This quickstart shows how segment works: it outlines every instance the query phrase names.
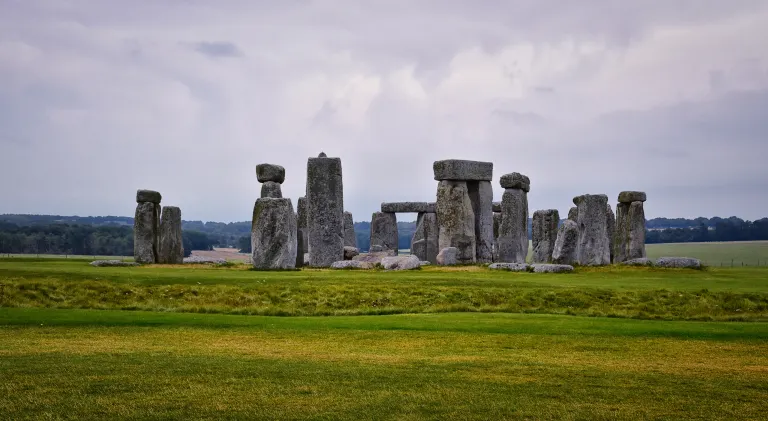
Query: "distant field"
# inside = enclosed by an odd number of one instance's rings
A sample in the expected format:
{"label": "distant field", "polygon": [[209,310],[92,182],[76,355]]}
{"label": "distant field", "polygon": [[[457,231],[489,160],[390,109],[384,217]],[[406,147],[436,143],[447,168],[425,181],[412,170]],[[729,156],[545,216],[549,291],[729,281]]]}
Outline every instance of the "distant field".
{"label": "distant field", "polygon": [[666,256],[682,256],[698,258],[708,265],[713,266],[730,266],[732,262],[734,266],[754,266],[759,265],[768,267],[768,241],[750,241],[748,242],[724,242],[688,243],[648,244],[646,250],[649,258],[656,258]]}

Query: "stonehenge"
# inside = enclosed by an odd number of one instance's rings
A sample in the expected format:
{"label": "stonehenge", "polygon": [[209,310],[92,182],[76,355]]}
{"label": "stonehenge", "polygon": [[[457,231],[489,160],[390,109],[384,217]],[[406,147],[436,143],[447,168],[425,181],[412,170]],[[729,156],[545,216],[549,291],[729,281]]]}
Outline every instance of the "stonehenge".
{"label": "stonehenge", "polygon": [[161,206],[160,208],[161,196],[159,192],[148,190],[138,190],[136,196],[137,207],[136,208],[134,222],[134,259],[137,263],[144,264],[152,264],[158,261],[160,218]]}
{"label": "stonehenge", "polygon": [[539,210],[534,212],[532,220],[532,240],[533,250],[532,263],[551,263],[558,232],[559,216],[559,212],[553,208],[546,210]]}
{"label": "stonehenge", "polygon": [[501,177],[500,184],[505,189],[501,203],[502,217],[497,244],[499,262],[512,263],[525,263],[528,251],[528,236],[527,232],[528,216],[528,207],[527,194],[530,189],[530,181],[527,176],[517,173],[510,173]]}
{"label": "stonehenge", "polygon": [[607,265],[611,263],[610,256],[610,244],[608,235],[607,196],[602,194],[585,194],[574,198],[573,202],[577,205],[578,211],[577,223],[578,227],[578,237],[576,261],[581,265],[590,266]]}
{"label": "stonehenge", "polygon": [[321,153],[317,158],[308,158],[306,192],[308,212],[308,241],[309,267],[329,267],[334,262],[343,260],[344,235],[343,230],[343,190],[342,167],[340,158],[328,158],[325,153]]}
{"label": "stonehenge", "polygon": [[[391,214],[396,228],[396,213],[417,213],[416,229],[411,240],[411,254],[415,255],[422,261],[428,261],[434,264],[438,251],[438,234],[436,218],[436,202],[385,202],[381,204],[381,213]],[[375,242],[371,236],[371,245],[380,244],[380,239]],[[372,219],[372,236],[374,232]]]}
{"label": "stonehenge", "polygon": [[158,263],[171,264],[182,264],[184,256],[181,221],[182,222],[181,211],[178,207],[170,206],[163,206],[161,213],[161,218],[159,228],[159,240]]}
{"label": "stonehenge", "polygon": [[645,219],[643,205],[647,195],[643,192],[633,191],[624,191],[619,194],[616,212],[615,230],[612,237],[613,251],[613,263],[621,263],[629,260],[642,258],[646,258],[645,243]]}
{"label": "stonehenge", "polygon": [[572,265],[577,263],[577,251],[579,230],[576,222],[570,219],[566,219],[559,227],[552,255],[552,262],[556,264],[563,264]]}
{"label": "stonehenge", "polygon": [[253,213],[251,237],[253,267],[257,269],[287,269],[296,267],[297,255],[297,223],[292,204],[289,198],[281,198],[262,197],[256,200]]}
{"label": "stonehenge", "polygon": [[372,249],[375,246],[380,246],[382,250],[391,250],[397,255],[399,250],[398,243],[398,235],[396,214],[389,212],[373,212],[370,227],[370,245]]}
{"label": "stonehenge", "polygon": [[357,248],[357,240],[354,228],[353,216],[351,212],[346,212],[346,210],[343,214],[344,242],[344,247],[350,247]]}

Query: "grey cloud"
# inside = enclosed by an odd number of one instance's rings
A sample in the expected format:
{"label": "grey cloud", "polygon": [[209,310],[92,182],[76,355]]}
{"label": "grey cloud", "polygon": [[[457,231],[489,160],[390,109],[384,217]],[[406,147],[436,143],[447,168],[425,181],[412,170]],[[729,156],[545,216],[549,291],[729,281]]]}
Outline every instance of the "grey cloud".
{"label": "grey cloud", "polygon": [[238,57],[242,56],[242,53],[235,43],[227,42],[199,42],[193,45],[194,50],[204,55],[216,58],[219,57]]}

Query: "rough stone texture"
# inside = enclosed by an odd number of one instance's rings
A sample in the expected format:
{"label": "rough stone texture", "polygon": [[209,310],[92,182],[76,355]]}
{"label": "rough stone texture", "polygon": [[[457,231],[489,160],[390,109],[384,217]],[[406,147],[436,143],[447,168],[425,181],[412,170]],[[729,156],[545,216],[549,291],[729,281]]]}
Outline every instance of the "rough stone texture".
{"label": "rough stone texture", "polygon": [[333,262],[330,267],[333,269],[373,269],[375,265],[369,262],[352,260],[346,260],[342,261]]}
{"label": "rough stone texture", "polygon": [[578,208],[574,206],[569,209],[568,215],[567,219],[574,221],[572,222],[577,222],[578,218]]}
{"label": "rough stone texture", "polygon": [[449,159],[451,160],[447,160],[437,161],[433,163],[434,179],[438,181],[446,180],[461,181],[492,181],[493,163],[489,162]]}
{"label": "rough stone texture", "polygon": [[492,211],[495,213],[501,213],[501,211],[502,207],[501,202],[492,202]]}
{"label": "rough stone texture", "polygon": [[372,216],[370,228],[370,242],[371,246],[381,246],[383,250],[393,250],[397,255],[398,249],[398,235],[396,213],[374,212]]}
{"label": "rough stone texture", "polygon": [[444,180],[438,183],[436,209],[436,213],[438,228],[438,246],[440,250],[450,247],[454,247],[458,249],[457,261],[461,263],[468,263],[475,262],[476,254],[475,216],[466,181],[458,181]]}
{"label": "rough stone texture", "polygon": [[615,247],[614,245],[616,229],[616,218],[614,213],[609,203],[606,210],[607,222],[607,228],[609,247],[610,257],[610,261],[614,263],[614,253]]}
{"label": "rough stone texture", "polygon": [[227,260],[223,258],[215,258],[199,256],[190,256],[183,259],[183,264],[213,264],[222,265],[227,264]]}
{"label": "rough stone texture", "polygon": [[307,177],[308,241],[309,263],[310,267],[328,267],[335,261],[343,260],[343,249],[344,245],[343,230],[343,189],[341,160],[337,158],[308,158]]}
{"label": "rough stone texture", "polygon": [[530,191],[530,179],[526,176],[516,172],[503,175],[500,179],[500,184],[502,188],[509,189],[523,189],[526,193]]}
{"label": "rough stone texture", "polygon": [[468,191],[474,214],[476,244],[475,253],[476,261],[485,263],[493,261],[493,246],[495,237],[493,231],[493,217],[492,206],[493,194],[491,182],[487,181],[471,181],[467,183]]}
{"label": "rough stone texture", "polygon": [[255,269],[282,269],[295,268],[297,260],[297,223],[292,204],[289,198],[261,198],[256,201],[253,213],[251,238],[252,250],[252,264]]}
{"label": "rough stone texture", "polygon": [[560,264],[566,264],[571,265],[577,263],[577,249],[579,232],[577,223],[569,219],[564,221],[558,230],[558,232],[553,251],[552,258],[553,263]]}
{"label": "rough stone texture", "polygon": [[261,183],[270,182],[268,181],[275,182],[282,185],[285,179],[285,168],[279,165],[267,164],[260,164],[256,166],[257,180]]}
{"label": "rough stone texture", "polygon": [[308,233],[309,231],[307,226],[308,214],[306,197],[299,197],[297,203],[297,254],[296,267],[300,267],[308,265],[308,260],[305,264],[305,256],[308,252]]}
{"label": "rough stone texture", "polygon": [[628,260],[646,257],[645,242],[645,219],[643,206],[643,202],[636,202],[628,203],[619,203],[617,206],[617,216],[614,237],[614,244],[613,263],[620,263]]}
{"label": "rough stone texture", "polygon": [[136,201],[138,203],[148,202],[152,203],[157,204],[161,203],[161,195],[159,192],[150,190],[142,190],[137,190]]}
{"label": "rough stone texture", "polygon": [[500,227],[502,219],[502,214],[499,212],[494,212],[493,217],[493,233],[494,237],[493,252],[493,262],[499,262],[498,245],[498,240]]}
{"label": "rough stone texture", "polygon": [[159,217],[160,205],[150,202],[142,202],[137,204],[134,222],[134,259],[137,263],[144,264],[151,264],[157,262],[157,253],[159,246],[158,236],[159,228]]}
{"label": "rough stone texture", "polygon": [[586,266],[606,265],[611,263],[608,237],[607,220],[607,196],[599,194],[597,195],[587,194],[580,197],[578,201],[578,227],[579,233],[577,251],[577,259],[578,264]]}
{"label": "rough stone texture", "polygon": [[656,260],[655,264],[657,267],[668,268],[684,268],[701,269],[702,265],[700,260],[695,258],[685,257],[661,257]]}
{"label": "rough stone texture", "polygon": [[304,253],[303,260],[303,266],[309,266],[309,253],[307,252],[308,253]]}
{"label": "rough stone texture", "polygon": [[308,228],[308,216],[307,197],[299,197],[297,203],[297,224],[298,228]]}
{"label": "rough stone texture", "polygon": [[494,263],[489,265],[489,269],[496,270],[503,270],[515,272],[524,272],[529,270],[529,265],[525,263]]}
{"label": "rough stone texture", "polygon": [[360,254],[360,252],[358,248],[349,246],[345,246],[344,249],[344,260],[350,260],[354,258],[356,256]]}
{"label": "rough stone texture", "polygon": [[382,259],[381,263],[382,267],[386,270],[409,270],[416,269],[420,268],[421,264],[419,259],[415,256],[411,255],[405,256],[396,256],[386,257]]}
{"label": "rough stone texture", "polygon": [[641,202],[645,202],[647,198],[645,192],[635,191],[624,191],[619,193],[618,200],[619,203],[630,203],[638,201]]}
{"label": "rough stone texture", "polygon": [[434,262],[439,251],[437,218],[435,213],[420,213],[417,218],[417,226],[411,244],[411,254],[416,255],[420,260]]}
{"label": "rough stone texture", "polygon": [[457,259],[459,251],[456,247],[447,247],[442,249],[441,249],[436,258],[436,263],[439,265],[454,265],[458,263],[458,259]]}
{"label": "rough stone texture", "polygon": [[182,218],[180,208],[172,206],[166,206],[162,208],[162,214],[159,229],[159,250],[157,258],[158,263],[171,264],[183,264],[184,252],[182,234]]}
{"label": "rough stone texture", "polygon": [[318,158],[326,158],[327,156],[324,152],[320,152],[318,155]]}
{"label": "rough stone texture", "polygon": [[528,211],[527,193],[521,189],[506,189],[502,197],[502,219],[499,231],[499,236],[497,241],[498,255],[498,261],[508,263],[525,263],[528,250],[528,237],[527,233]]}
{"label": "rough stone texture", "polygon": [[343,215],[344,241],[344,247],[350,247],[357,248],[357,242],[355,233],[354,228],[353,216],[351,212],[344,212]]}
{"label": "rough stone texture", "polygon": [[266,198],[282,198],[281,184],[273,181],[267,181],[262,184],[261,191],[261,196],[259,197]]}
{"label": "rough stone texture", "polygon": [[435,213],[435,202],[385,202],[381,204],[381,212],[398,213]]}
{"label": "rough stone texture", "polygon": [[381,262],[385,257],[389,257],[394,256],[394,251],[390,250],[385,251],[371,252],[367,253],[363,253],[353,257],[352,260],[354,261],[369,262],[367,263],[377,264]]}
{"label": "rough stone texture", "polygon": [[570,265],[562,264],[532,264],[533,272],[538,273],[559,273],[572,272],[574,271],[574,267]]}
{"label": "rough stone texture", "polygon": [[[373,245],[369,247],[369,252],[371,253],[375,253],[387,251],[385,248],[380,245]],[[393,250],[392,255],[394,255],[394,251]]]}
{"label": "rough stone texture", "polygon": [[653,261],[647,258],[639,258],[635,259],[632,259],[625,261],[622,263],[623,265],[634,266],[651,266],[653,265]]}
{"label": "rough stone texture", "polygon": [[100,267],[125,267],[138,266],[141,264],[134,262],[125,262],[118,260],[97,260],[90,263],[91,266]]}
{"label": "rough stone texture", "polygon": [[559,219],[559,212],[553,208],[548,210],[539,210],[534,212],[532,220],[532,236],[533,252],[532,261],[535,263],[548,263],[552,262],[552,255],[557,238]]}

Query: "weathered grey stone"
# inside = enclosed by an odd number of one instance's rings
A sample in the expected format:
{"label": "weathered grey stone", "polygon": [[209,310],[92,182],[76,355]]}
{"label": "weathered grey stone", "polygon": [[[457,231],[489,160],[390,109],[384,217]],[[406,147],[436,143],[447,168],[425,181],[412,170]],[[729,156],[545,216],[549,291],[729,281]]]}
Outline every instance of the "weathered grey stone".
{"label": "weathered grey stone", "polygon": [[352,258],[353,261],[360,261],[375,264],[381,263],[382,259],[389,257],[394,256],[394,250],[384,250],[386,251],[381,251],[365,253],[362,253]]}
{"label": "weathered grey stone", "polygon": [[[380,252],[389,251],[380,245],[371,245],[369,248],[369,252],[372,253],[376,253]],[[392,251],[392,255],[394,255],[394,251]]]}
{"label": "weathered grey stone", "polygon": [[255,269],[287,269],[296,267],[297,257],[297,227],[296,218],[290,198],[259,198],[255,204],[253,214],[251,238],[252,250],[252,264]]}
{"label": "weathered grey stone", "polygon": [[458,249],[457,261],[461,263],[470,263],[476,260],[476,247],[475,216],[466,181],[458,181],[444,180],[438,183],[436,209],[436,213],[438,228],[438,248],[442,249],[450,247],[454,247]]}
{"label": "weathered grey stone", "polygon": [[296,268],[308,265],[308,252],[307,254],[308,246],[308,228],[297,228],[297,241]]}
{"label": "weathered grey stone", "polygon": [[528,250],[528,237],[527,233],[528,211],[527,193],[521,189],[506,189],[502,197],[502,219],[499,231],[499,236],[497,240],[498,256],[498,261],[508,263],[525,263]]}
{"label": "weathered grey stone", "polygon": [[492,211],[495,213],[501,213],[501,211],[502,207],[501,202],[492,202]]}
{"label": "weathered grey stone", "polygon": [[303,266],[309,266],[309,253],[307,252],[308,253],[304,253],[303,260]]}
{"label": "weathered grey stone", "polygon": [[653,261],[647,258],[636,258],[638,259],[633,259],[627,260],[622,263],[623,265],[632,266],[651,266],[653,265]]}
{"label": "weathered grey stone", "polygon": [[638,201],[630,203],[619,203],[617,206],[617,216],[613,243],[614,247],[613,260],[614,263],[620,263],[628,260],[646,257],[645,244],[645,219],[644,215],[643,202]]}
{"label": "weathered grey stone", "polygon": [[381,204],[381,212],[398,213],[435,213],[435,202],[385,202]]}
{"label": "weathered grey stone", "polygon": [[490,181],[467,181],[468,191],[474,214],[476,244],[475,255],[477,262],[487,263],[493,261],[493,246],[494,242],[492,205],[493,195],[492,186]]}
{"label": "weathered grey stone", "polygon": [[577,251],[577,260],[580,265],[588,266],[605,265],[610,264],[610,253],[608,237],[607,218],[607,196],[600,194],[597,195],[588,194],[580,196],[578,203],[578,219],[579,237]]}
{"label": "weathered grey stone", "polygon": [[532,220],[532,238],[533,252],[532,261],[535,263],[548,263],[552,262],[552,255],[557,238],[559,221],[559,212],[553,208],[546,210],[539,210],[534,212]]}
{"label": "weathered grey stone", "polygon": [[375,265],[369,262],[352,260],[346,260],[342,261],[333,262],[330,267],[333,269],[373,269]]}
{"label": "weathered grey stone", "polygon": [[411,254],[416,255],[420,260],[424,260],[432,262],[436,262],[436,257],[439,251],[437,218],[435,213],[420,213],[417,218],[417,226],[411,244]]}
{"label": "weathered grey stone", "polygon": [[262,184],[261,191],[261,198],[282,198],[281,184],[273,181],[267,181]]}
{"label": "weathered grey stone", "polygon": [[434,175],[434,179],[438,181],[446,180],[463,181],[492,181],[493,164],[489,162],[449,159],[451,160],[435,161],[433,165]]}
{"label": "weathered grey stone", "polygon": [[159,217],[160,205],[148,201],[137,203],[134,222],[134,259],[137,263],[144,264],[151,264],[157,262],[157,253],[159,246],[159,239],[158,235],[159,229]]}
{"label": "weathered grey stone", "polygon": [[309,266],[314,267],[327,267],[335,261],[343,260],[343,248],[344,244],[343,231],[343,188],[341,160],[337,158],[318,157],[308,159],[307,172],[308,238]]}
{"label": "weathered grey stone", "polygon": [[306,197],[299,197],[297,203],[297,226],[300,228],[308,228],[308,214],[307,201]]}
{"label": "weathered grey stone", "polygon": [[427,261],[420,261],[420,265],[423,266],[428,266],[432,264],[431,262]]}
{"label": "weathered grey stone", "polygon": [[638,191],[624,191],[619,193],[618,199],[618,203],[646,202],[646,193]]}
{"label": "weathered grey stone", "polygon": [[360,254],[359,249],[355,248],[357,247],[346,246],[344,248],[344,259],[346,260],[350,260],[354,258],[356,256]]}
{"label": "weathered grey stone", "polygon": [[578,208],[575,206],[569,209],[568,215],[567,219],[574,221],[572,222],[577,222],[578,218]]}
{"label": "weathered grey stone", "polygon": [[184,252],[182,234],[182,221],[181,212],[178,207],[170,206],[163,207],[159,229],[159,250],[157,259],[158,263],[169,264],[183,264]]}
{"label": "weathered grey stone", "polygon": [[351,212],[344,212],[343,215],[344,239],[344,247],[350,246],[349,247],[357,248],[357,243],[356,236],[354,228],[353,216]]}
{"label": "weathered grey stone", "polygon": [[161,195],[158,191],[146,190],[141,189],[137,191],[136,199],[137,203],[149,202],[152,203],[157,204],[161,203]]}
{"label": "weathered grey stone", "polygon": [[500,179],[500,184],[502,188],[509,189],[523,189],[526,193],[530,191],[530,179],[526,176],[516,172],[503,175]]}
{"label": "weathered grey stone", "polygon": [[655,263],[656,267],[669,268],[682,268],[701,269],[702,265],[700,260],[695,258],[685,257],[662,257],[657,259]]}
{"label": "weathered grey stone", "polygon": [[318,154],[318,158],[324,158],[328,156],[323,152],[322,152]]}
{"label": "weathered grey stone", "polygon": [[503,270],[515,272],[524,272],[529,270],[529,265],[525,263],[494,263],[489,265],[489,269],[496,270]]}
{"label": "weathered grey stone", "polygon": [[609,245],[610,259],[611,262],[614,262],[614,253],[615,249],[614,245],[616,228],[616,217],[609,203],[607,206],[607,229]]}
{"label": "weathered grey stone", "polygon": [[502,218],[502,214],[499,212],[494,212],[493,217],[493,230],[494,234],[493,255],[493,261],[498,263],[499,259],[498,240],[499,234]]}
{"label": "weathered grey stone", "polygon": [[370,242],[371,246],[381,246],[383,250],[393,250],[397,255],[398,249],[398,236],[396,215],[395,213],[373,212],[370,228]]}
{"label": "weathered grey stone", "polygon": [[396,256],[386,257],[382,259],[381,263],[382,267],[386,270],[409,270],[416,269],[420,268],[421,264],[419,259],[415,256],[411,255],[405,256]]}
{"label": "weathered grey stone", "polygon": [[200,256],[190,256],[183,259],[183,264],[207,264],[224,265],[228,263],[226,259],[222,258],[216,258]]}
{"label": "weathered grey stone", "polygon": [[577,251],[579,230],[577,223],[569,219],[568,219],[559,227],[554,249],[553,250],[552,259],[553,263],[560,264],[566,264],[571,265],[577,263]]}
{"label": "weathered grey stone", "polygon": [[139,263],[133,262],[125,262],[118,260],[97,260],[90,263],[91,266],[100,267],[126,267],[139,266]]}
{"label": "weathered grey stone", "polygon": [[260,164],[256,166],[257,179],[260,183],[264,183],[269,181],[274,182],[281,184],[285,181],[285,168],[279,165],[269,164]]}
{"label": "weathered grey stone", "polygon": [[439,265],[455,265],[458,263],[458,259],[457,259],[459,251],[456,247],[447,247],[442,249],[441,249],[436,258],[436,263]]}
{"label": "weathered grey stone", "polygon": [[570,265],[560,264],[532,264],[533,272],[538,273],[559,273],[572,272],[574,271],[574,267]]}

